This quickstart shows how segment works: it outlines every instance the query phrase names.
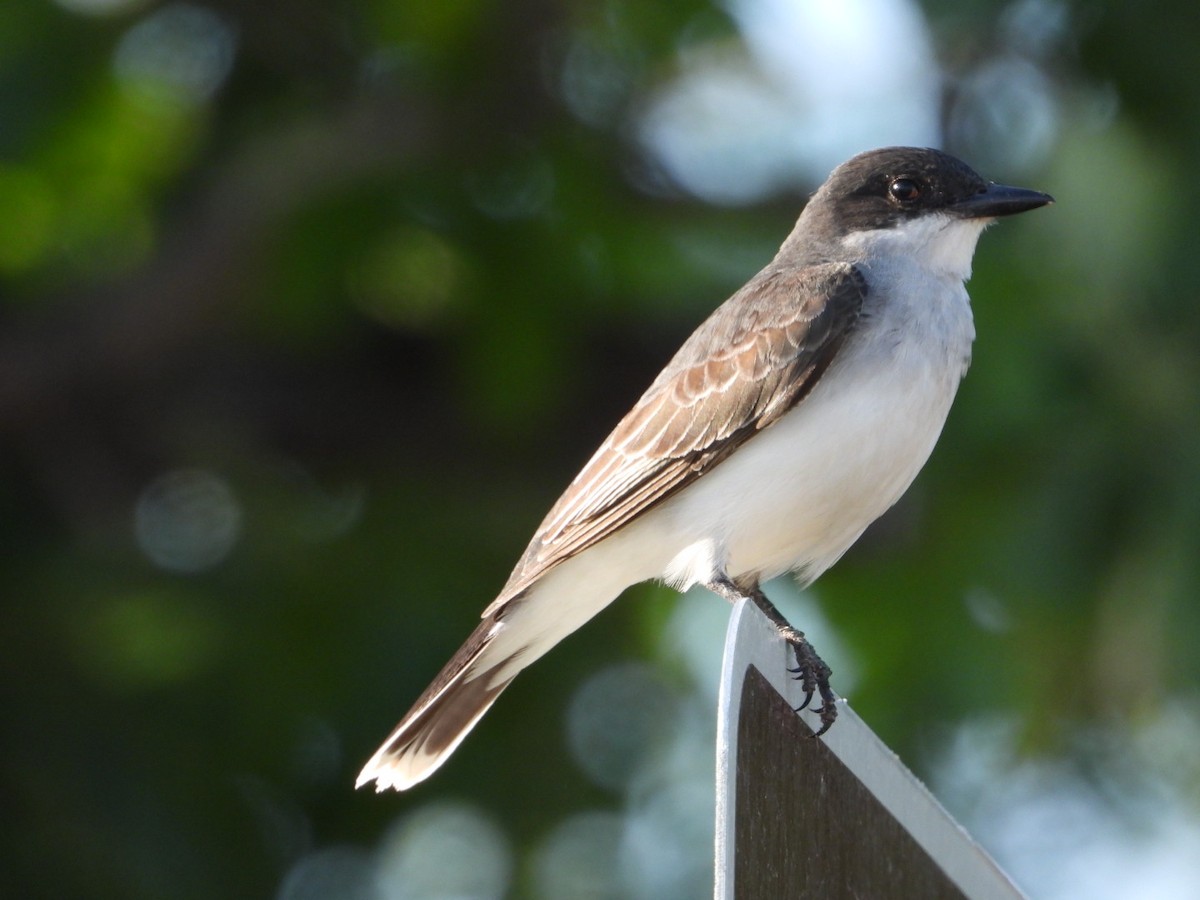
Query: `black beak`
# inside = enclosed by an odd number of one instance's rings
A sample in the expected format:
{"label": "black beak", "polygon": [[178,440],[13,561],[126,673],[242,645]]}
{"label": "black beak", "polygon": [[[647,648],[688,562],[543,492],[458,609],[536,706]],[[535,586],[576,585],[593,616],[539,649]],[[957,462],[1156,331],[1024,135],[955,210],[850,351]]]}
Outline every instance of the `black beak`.
{"label": "black beak", "polygon": [[1038,208],[1055,202],[1050,195],[1037,191],[993,183],[989,183],[986,187],[974,195],[952,204],[947,210],[965,218],[990,218],[1010,215]]}

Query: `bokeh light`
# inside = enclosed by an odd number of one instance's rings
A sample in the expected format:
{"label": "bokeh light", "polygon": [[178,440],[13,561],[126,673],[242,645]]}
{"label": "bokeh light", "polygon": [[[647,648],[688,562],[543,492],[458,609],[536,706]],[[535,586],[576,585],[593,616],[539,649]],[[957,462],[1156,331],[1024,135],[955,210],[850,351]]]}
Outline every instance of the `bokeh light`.
{"label": "bokeh light", "polygon": [[885,145],[930,145],[938,142],[938,69],[921,9],[906,0],[853,0],[841,3],[794,3],[787,0],[739,0],[728,5],[745,43],[692,44],[681,58],[681,73],[652,96],[640,121],[641,140],[680,186],[714,203],[748,203],[781,190],[819,183],[836,164],[862,150]]}
{"label": "bokeh light", "polygon": [[936,793],[960,813],[964,823],[1021,885],[1036,886],[1037,896],[1053,900],[1072,900],[1079,897],[1135,897],[1151,900],[1174,900],[1191,894],[1185,886],[1200,884],[1200,825],[1189,808],[1195,797],[1197,768],[1193,749],[1200,734],[1200,721],[1195,710],[1174,705],[1145,730],[1143,739],[1130,742],[1116,731],[1097,731],[1087,736],[1091,755],[1098,759],[1112,753],[1119,761],[1120,776],[1102,784],[1052,758],[1023,759],[1017,748],[1015,723],[994,718],[968,722],[957,730],[937,768]]}
{"label": "bokeh light", "polygon": [[147,5],[150,0],[54,0],[59,6],[76,13],[95,16],[113,16],[128,12]]}
{"label": "bokeh light", "polygon": [[147,485],[138,498],[135,509],[135,532],[139,547],[152,562],[169,572],[196,573],[216,566],[228,556],[239,537],[242,517],[241,507],[227,481],[211,471],[198,469],[180,469],[166,473]]}
{"label": "bokeh light", "polygon": [[225,635],[223,626],[210,608],[186,593],[163,588],[149,589],[96,599],[71,621],[70,628],[77,659],[85,672],[103,686],[123,691],[157,689],[186,681],[204,673],[218,660]]}
{"label": "bokeh light", "polygon": [[575,692],[568,710],[567,731],[569,746],[576,761],[596,784],[611,789],[624,789],[649,755],[676,729],[676,701],[671,690],[656,671],[647,664],[629,663],[600,670]]}
{"label": "bokeh light", "polygon": [[168,104],[196,104],[208,100],[222,85],[232,69],[236,46],[236,32],[220,15],[202,6],[179,2],[168,4],[152,12],[128,31],[117,46],[113,64],[118,81],[136,94],[151,100]]}
{"label": "bokeh light", "polygon": [[368,854],[360,849],[348,846],[332,846],[309,854],[290,869],[280,888],[275,900],[385,900],[389,900],[388,895],[381,890],[375,879],[375,869]]}
{"label": "bokeh light", "polygon": [[401,227],[380,235],[362,251],[362,255],[349,274],[349,287],[356,302],[363,311],[389,326],[404,330],[419,330],[446,325],[453,317],[466,290],[469,277],[466,260],[451,244],[430,230],[407,227]]}
{"label": "bokeh light", "polygon": [[620,851],[620,862],[629,896],[643,900],[689,900],[710,893],[714,882],[712,845],[714,832],[714,798],[711,777],[700,780],[678,780],[647,795],[634,805],[627,820]]}
{"label": "bokeh light", "polygon": [[446,802],[427,805],[409,814],[396,823],[384,837],[377,852],[377,882],[386,900],[434,900],[438,898],[457,897],[498,900],[506,895],[514,867],[511,846],[501,827],[489,816],[470,804]]}
{"label": "bokeh light", "polygon": [[959,80],[955,103],[949,112],[946,130],[948,139],[981,170],[1009,167],[1028,169],[1045,162],[1057,137],[1059,114],[1049,78],[1030,60],[1015,56],[992,59]]}
{"label": "bokeh light", "polygon": [[621,815],[611,812],[593,811],[578,813],[561,822],[542,840],[534,851],[534,872],[536,897],[548,900],[613,900],[626,895],[618,862],[624,824]]}

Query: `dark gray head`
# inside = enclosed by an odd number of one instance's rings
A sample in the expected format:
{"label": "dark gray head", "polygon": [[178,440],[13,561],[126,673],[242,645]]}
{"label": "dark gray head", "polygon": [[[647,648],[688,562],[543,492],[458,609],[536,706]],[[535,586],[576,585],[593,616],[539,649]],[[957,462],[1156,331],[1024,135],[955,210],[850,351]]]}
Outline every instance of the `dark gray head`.
{"label": "dark gray head", "polygon": [[1054,202],[1048,194],[988,182],[960,160],[941,151],[927,148],[891,147],[861,153],[835,169],[807,205],[785,247],[801,243],[810,252],[831,243],[838,243],[849,233],[893,229],[920,218],[938,214],[961,220],[978,220],[980,225],[994,218],[1030,210]]}

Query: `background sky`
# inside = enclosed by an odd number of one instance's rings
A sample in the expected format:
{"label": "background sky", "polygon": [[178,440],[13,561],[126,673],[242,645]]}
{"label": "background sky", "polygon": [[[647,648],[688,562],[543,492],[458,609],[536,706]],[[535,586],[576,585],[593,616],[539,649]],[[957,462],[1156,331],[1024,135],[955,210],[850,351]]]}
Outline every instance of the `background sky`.
{"label": "background sky", "polygon": [[28,897],[696,898],[711,892],[713,745],[718,664],[728,607],[707,593],[638,587],[520,678],[435,779],[404,796],[352,791],[356,771],[471,628],[560,490],[696,323],[771,258],[807,197],[840,160],[889,143],[942,146],[997,180],[1052,192],[1056,206],[1002,223],[983,237],[970,284],[979,335],[973,364],[934,456],[910,493],[810,592],[779,580],[770,593],[835,666],[838,690],[1034,898],[1200,895],[1200,605],[1200,267],[1197,12],[1194,4],[764,0],[645,2],[322,0],[7,0],[0,22],[0,588],[4,608],[1,892]]}

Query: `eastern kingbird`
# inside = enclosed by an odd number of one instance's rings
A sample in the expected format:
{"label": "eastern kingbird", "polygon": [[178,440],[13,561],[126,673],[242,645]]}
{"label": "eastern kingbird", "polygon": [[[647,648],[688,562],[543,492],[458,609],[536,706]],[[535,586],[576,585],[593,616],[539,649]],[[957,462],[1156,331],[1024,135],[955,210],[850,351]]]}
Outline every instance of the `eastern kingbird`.
{"label": "eastern kingbird", "polygon": [[697,328],[550,510],[498,597],[484,610],[480,624],[365,766],[356,784],[405,790],[438,768],[517,674],[607,606],[628,586],[656,577],[681,590],[700,584],[731,601],[749,597],[770,615],[797,655],[796,677],[823,697],[822,733],[837,713],[827,666],[763,596],[759,584],[786,571],[809,584],[845,552],[869,524],[897,501],[929,457],[969,363],[975,330],[966,289],[977,239],[992,220],[1052,203],[1044,193],[987,182],[960,160],[934,149],[888,148],[862,153],[837,168],[811,199],[774,259]]}

